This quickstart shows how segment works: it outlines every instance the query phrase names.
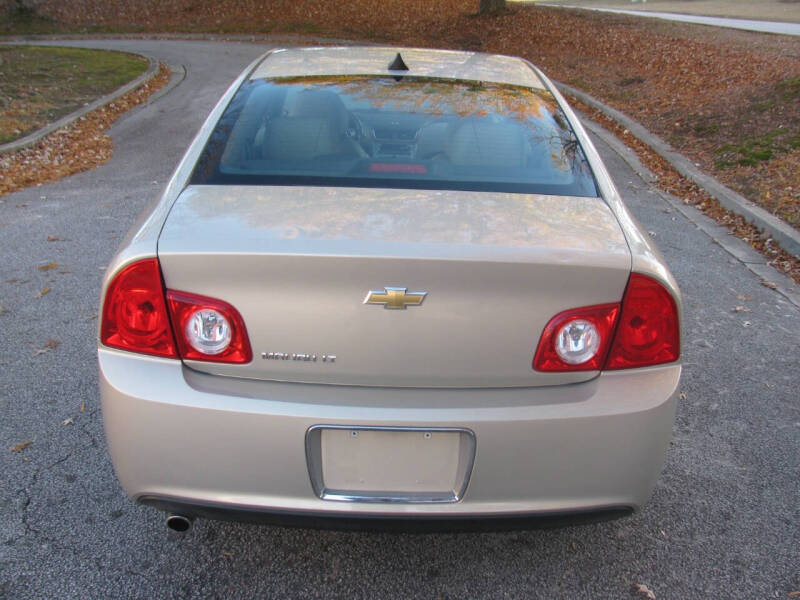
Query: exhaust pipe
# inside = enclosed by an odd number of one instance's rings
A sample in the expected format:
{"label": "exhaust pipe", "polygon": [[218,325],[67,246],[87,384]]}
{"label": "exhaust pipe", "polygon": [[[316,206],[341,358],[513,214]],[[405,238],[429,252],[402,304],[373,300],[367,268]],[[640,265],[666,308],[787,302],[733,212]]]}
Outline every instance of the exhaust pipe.
{"label": "exhaust pipe", "polygon": [[191,527],[193,522],[193,518],[184,515],[169,513],[166,519],[166,523],[169,529],[182,533],[188,531]]}

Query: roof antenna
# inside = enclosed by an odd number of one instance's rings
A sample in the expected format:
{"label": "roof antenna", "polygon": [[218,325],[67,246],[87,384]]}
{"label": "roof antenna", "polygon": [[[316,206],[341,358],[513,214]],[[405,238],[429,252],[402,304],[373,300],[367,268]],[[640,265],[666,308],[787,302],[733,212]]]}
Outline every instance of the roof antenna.
{"label": "roof antenna", "polygon": [[[398,52],[395,58],[388,66],[388,70],[393,71],[408,71],[409,69],[405,63],[400,53]],[[397,75],[393,78],[398,81],[402,80],[402,76]]]}

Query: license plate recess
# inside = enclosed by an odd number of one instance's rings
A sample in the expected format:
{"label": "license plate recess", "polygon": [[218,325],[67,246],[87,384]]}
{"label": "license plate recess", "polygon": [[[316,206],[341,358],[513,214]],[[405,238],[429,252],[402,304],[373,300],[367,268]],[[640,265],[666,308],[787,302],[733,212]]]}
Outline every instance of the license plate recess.
{"label": "license plate recess", "polygon": [[475,437],[471,431],[459,428],[446,428],[338,426],[319,425],[309,429],[306,436],[306,447],[309,472],[315,493],[322,499],[335,501],[416,503],[453,502],[460,500],[467,486],[475,456]]}

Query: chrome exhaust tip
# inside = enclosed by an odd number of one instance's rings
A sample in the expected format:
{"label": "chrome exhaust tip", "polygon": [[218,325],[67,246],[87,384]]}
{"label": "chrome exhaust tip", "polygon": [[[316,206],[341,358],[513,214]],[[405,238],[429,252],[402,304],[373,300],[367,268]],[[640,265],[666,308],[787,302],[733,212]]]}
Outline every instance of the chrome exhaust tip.
{"label": "chrome exhaust tip", "polygon": [[174,531],[182,533],[188,531],[191,527],[193,522],[193,518],[178,514],[170,513],[165,520],[168,528]]}

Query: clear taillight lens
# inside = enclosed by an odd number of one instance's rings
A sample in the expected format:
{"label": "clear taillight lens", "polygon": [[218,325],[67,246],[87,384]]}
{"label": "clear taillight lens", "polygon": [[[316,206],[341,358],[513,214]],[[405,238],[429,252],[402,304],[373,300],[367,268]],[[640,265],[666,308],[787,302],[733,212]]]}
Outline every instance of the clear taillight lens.
{"label": "clear taillight lens", "polygon": [[587,362],[596,356],[601,344],[602,339],[596,325],[589,321],[582,319],[575,319],[561,327],[555,337],[554,347],[557,354],[565,363],[578,365]]}
{"label": "clear taillight lens", "polygon": [[102,343],[107,346],[140,353],[177,358],[176,347],[172,334],[164,297],[159,265],[157,259],[153,258],[139,261],[127,266],[116,275],[108,287],[103,305],[100,338]]}
{"label": "clear taillight lens", "polygon": [[167,298],[173,325],[177,334],[176,339],[181,358],[194,360],[232,363],[247,363],[253,358],[244,322],[241,316],[233,306],[221,300],[179,291],[167,291]]}
{"label": "clear taillight lens", "polygon": [[225,351],[229,346],[232,339],[231,325],[228,321],[220,312],[210,309],[200,309],[191,314],[187,321],[184,333],[188,342],[195,350],[208,355],[218,355]]}

